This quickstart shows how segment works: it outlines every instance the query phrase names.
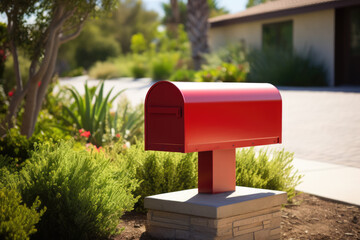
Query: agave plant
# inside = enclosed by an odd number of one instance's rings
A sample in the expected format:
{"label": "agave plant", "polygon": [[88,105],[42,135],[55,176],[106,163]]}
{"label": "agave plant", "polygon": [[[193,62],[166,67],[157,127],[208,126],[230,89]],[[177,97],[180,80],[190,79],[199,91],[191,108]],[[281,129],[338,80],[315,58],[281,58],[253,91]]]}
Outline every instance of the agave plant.
{"label": "agave plant", "polygon": [[85,131],[89,131],[91,135],[89,136],[88,141],[97,146],[101,146],[103,142],[103,136],[106,131],[106,120],[112,103],[125,89],[117,93],[111,99],[110,96],[113,90],[112,87],[105,97],[104,92],[104,82],[103,82],[95,88],[89,88],[86,81],[84,86],[85,90],[85,95],[81,96],[77,90],[73,87],[71,88],[67,88],[71,93],[75,101],[74,104],[74,109],[70,109],[69,107],[64,107],[65,111],[67,112],[70,117],[73,125],[74,123],[77,129],[84,129]]}
{"label": "agave plant", "polygon": [[132,144],[139,140],[143,135],[143,129],[142,127],[144,122],[144,118],[143,105],[140,105],[134,109],[126,100],[118,105],[117,111],[113,114],[109,114],[108,121],[108,125],[113,135],[119,134],[123,140]]}

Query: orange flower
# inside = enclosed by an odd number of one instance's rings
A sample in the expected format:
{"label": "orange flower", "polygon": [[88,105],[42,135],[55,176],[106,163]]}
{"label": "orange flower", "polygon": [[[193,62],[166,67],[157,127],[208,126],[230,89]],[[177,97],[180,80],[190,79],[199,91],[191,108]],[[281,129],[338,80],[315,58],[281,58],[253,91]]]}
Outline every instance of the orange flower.
{"label": "orange flower", "polygon": [[116,135],[117,138],[120,138],[121,136],[118,132]]}

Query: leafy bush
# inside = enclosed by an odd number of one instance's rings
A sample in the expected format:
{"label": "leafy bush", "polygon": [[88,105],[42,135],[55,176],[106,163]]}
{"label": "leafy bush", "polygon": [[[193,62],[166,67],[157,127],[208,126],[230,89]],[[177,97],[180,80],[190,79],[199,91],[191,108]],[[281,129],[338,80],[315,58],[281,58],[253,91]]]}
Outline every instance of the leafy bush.
{"label": "leafy bush", "polygon": [[224,62],[219,66],[215,68],[204,67],[204,70],[202,70],[196,73],[196,81],[203,82],[212,82],[216,81],[229,82],[241,82],[245,81],[247,75],[247,71],[244,65],[240,64],[236,65],[229,63]]}
{"label": "leafy bush", "polygon": [[239,42],[234,44],[230,44],[213,52],[209,54],[205,54],[204,57],[206,61],[206,67],[209,68],[215,68],[223,63],[230,63],[236,65],[246,65],[247,49],[246,51],[244,44],[241,42]]}
{"label": "leafy bush", "polygon": [[[3,75],[3,79],[0,78],[0,83],[3,87],[6,94],[7,93],[14,89],[16,87],[16,83],[15,78],[16,80],[14,69],[12,56],[10,55],[5,62],[5,67]],[[25,83],[28,79],[29,75],[28,70],[30,66],[30,60],[24,56],[25,55],[20,52],[18,57],[21,76],[23,83]]]}
{"label": "leafy bush", "polygon": [[133,66],[131,68],[132,76],[135,78],[142,78],[146,76],[147,72],[147,68],[145,64],[140,62],[135,62]]}
{"label": "leafy bush", "polygon": [[0,239],[9,240],[17,240],[30,239],[29,235],[36,233],[35,225],[40,221],[40,217],[45,213],[45,209],[39,211],[37,210],[40,206],[40,202],[38,198],[35,198],[35,200],[30,208],[27,207],[26,204],[22,204],[21,196],[17,191],[13,189],[9,189],[4,187],[0,189]]}
{"label": "leafy bush", "polygon": [[74,77],[84,75],[85,70],[84,69],[83,67],[78,67],[69,71],[67,71],[61,74],[62,77]]}
{"label": "leafy bush", "polygon": [[[89,24],[85,26],[84,32],[83,30],[79,37],[75,40],[76,46],[74,54],[74,58],[78,66],[80,66],[86,69],[92,66],[95,62],[100,61],[104,61],[110,58],[115,57],[122,51],[119,45],[114,36],[109,35],[105,36],[101,33],[101,29],[93,24]],[[70,42],[67,44],[71,44]]]}
{"label": "leafy bush", "polygon": [[133,67],[134,63],[134,62],[131,56],[126,56],[124,55],[120,56],[119,56],[111,61],[115,64],[119,71],[120,77],[131,77],[132,75],[131,68]]}
{"label": "leafy bush", "polygon": [[134,34],[131,38],[131,45],[130,47],[133,53],[141,53],[145,51],[147,47],[146,41],[143,34],[141,33],[136,33],[138,34]]}
{"label": "leafy bush", "polygon": [[91,78],[98,79],[108,79],[122,77],[118,68],[114,63],[108,61],[106,62],[96,62],[94,66],[91,67],[89,71],[89,75]]}
{"label": "leafy bush", "polygon": [[2,85],[0,85],[0,119],[5,119],[5,115],[6,116],[9,104],[8,98],[7,97],[5,93]]}
{"label": "leafy bush", "polygon": [[195,81],[198,82],[213,82],[217,81],[219,72],[217,69],[205,69],[207,70],[203,70],[196,72],[195,77]]}
{"label": "leafy bush", "polygon": [[103,136],[106,131],[106,119],[108,115],[110,107],[115,98],[119,96],[124,90],[117,93],[111,98],[110,98],[113,88],[108,92],[106,96],[104,94],[104,81],[93,90],[88,88],[87,83],[84,84],[85,90],[85,96],[81,96],[78,91],[74,88],[68,88],[74,98],[75,104],[74,108],[64,106],[65,111],[67,112],[70,117],[70,119],[77,129],[81,129],[85,130],[89,132],[88,141],[92,143],[97,146],[101,146],[103,142]]}
{"label": "leafy bush", "polygon": [[272,157],[269,157],[270,153],[266,150],[261,150],[257,156],[254,148],[245,148],[236,153],[236,184],[241,186],[286,191],[288,194],[288,200],[295,196],[295,188],[300,182],[302,175],[298,175],[298,171],[294,171],[292,164],[293,157],[293,153],[285,152],[284,150],[272,152]]}
{"label": "leafy bush", "polygon": [[268,82],[275,85],[294,86],[322,86],[326,85],[326,74],[324,66],[320,63],[316,61],[314,56],[310,50],[305,54],[283,52],[270,49],[267,51],[252,50],[248,57],[250,65],[250,69],[249,80],[252,82]]}
{"label": "leafy bush", "polygon": [[168,192],[192,188],[197,186],[197,162],[196,154],[186,154],[150,151],[144,152],[143,142],[139,142],[122,154],[121,158],[125,159],[125,161],[135,164],[136,168],[136,178],[141,182],[139,186],[135,191],[135,195],[140,196],[139,200],[136,205],[137,211],[143,211],[143,200],[146,196]]}
{"label": "leafy bush", "polygon": [[246,72],[244,69],[244,66],[240,64],[239,65],[235,65],[230,63],[223,63],[219,69],[218,80],[219,80],[223,82],[244,82],[246,78],[247,73]]}
{"label": "leafy bush", "polygon": [[183,69],[179,69],[181,70],[178,70],[170,76],[170,81],[176,81],[191,82],[195,80],[195,71],[191,70]]}
{"label": "leafy bush", "polygon": [[[23,165],[26,160],[31,156],[31,153],[34,149],[36,144],[46,141],[50,139],[48,135],[35,134],[29,139],[25,136],[20,134],[20,130],[17,128],[11,128],[4,137],[0,138],[0,168],[5,167],[12,169],[20,169]],[[56,136],[50,136],[54,142],[59,141],[59,138]]]}
{"label": "leafy bush", "polygon": [[[129,149],[122,153],[120,157],[125,161],[133,164],[136,172],[136,178],[141,182],[140,186],[136,189],[135,194],[141,197],[135,206],[138,211],[143,211],[143,201],[144,197],[151,195],[197,187],[197,153],[187,154],[152,151],[144,151],[143,142],[138,142]],[[287,191],[289,200],[295,196],[295,188],[300,182],[302,176],[295,172],[292,165],[293,154],[283,151],[276,151],[271,153],[267,151],[261,151],[257,157],[254,148],[246,148],[237,152],[236,157],[236,182],[238,186],[242,186]]]}
{"label": "leafy bush", "polygon": [[34,202],[38,195],[43,205],[47,206],[47,210],[38,225],[38,232],[33,237],[41,239],[99,239],[106,238],[115,233],[119,219],[124,212],[132,209],[136,200],[131,193],[137,186],[137,182],[129,171],[126,163],[110,159],[101,152],[77,151],[73,149],[75,143],[71,141],[54,144],[49,142],[39,145],[29,161],[20,172],[21,183],[19,188],[21,192],[24,202],[29,203]]}
{"label": "leafy bush", "polygon": [[176,52],[172,53],[171,52],[167,54],[157,54],[152,62],[152,79],[155,80],[162,80],[169,79],[169,78],[174,70],[176,64],[179,58],[179,56]]}

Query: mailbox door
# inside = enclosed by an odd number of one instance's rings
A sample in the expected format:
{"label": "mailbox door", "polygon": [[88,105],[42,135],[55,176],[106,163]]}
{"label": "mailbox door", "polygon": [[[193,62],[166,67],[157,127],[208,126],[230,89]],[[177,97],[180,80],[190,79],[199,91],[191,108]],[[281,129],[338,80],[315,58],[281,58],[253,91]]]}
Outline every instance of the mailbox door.
{"label": "mailbox door", "polygon": [[146,98],[145,107],[145,150],[171,151],[174,152],[184,152],[184,108],[183,110],[184,103],[183,98],[179,90],[171,84],[167,82],[159,82],[150,89]]}

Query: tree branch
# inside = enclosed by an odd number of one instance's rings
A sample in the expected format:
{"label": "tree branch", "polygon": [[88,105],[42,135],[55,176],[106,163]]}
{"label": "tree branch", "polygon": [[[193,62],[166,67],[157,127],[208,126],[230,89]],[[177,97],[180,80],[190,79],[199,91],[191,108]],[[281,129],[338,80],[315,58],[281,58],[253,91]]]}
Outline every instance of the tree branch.
{"label": "tree branch", "polygon": [[7,29],[9,36],[9,46],[13,57],[14,69],[16,83],[17,89],[18,91],[22,91],[23,86],[22,84],[21,73],[19,65],[18,55],[16,42],[15,39],[15,32],[17,24],[17,23],[16,19],[13,19],[12,16],[16,16],[18,11],[18,8],[16,8],[11,11],[15,11],[15,13],[7,13],[8,23]]}
{"label": "tree branch", "polygon": [[83,21],[79,24],[75,32],[71,34],[64,36],[63,35],[60,39],[60,45],[65,43],[79,36],[80,33],[83,28],[83,27],[85,23],[85,19],[86,21],[87,16],[86,16]]}

